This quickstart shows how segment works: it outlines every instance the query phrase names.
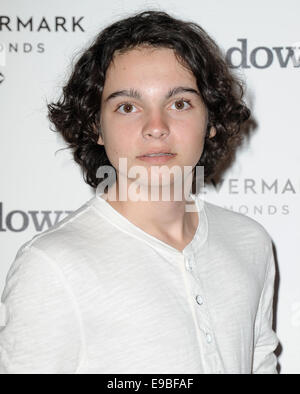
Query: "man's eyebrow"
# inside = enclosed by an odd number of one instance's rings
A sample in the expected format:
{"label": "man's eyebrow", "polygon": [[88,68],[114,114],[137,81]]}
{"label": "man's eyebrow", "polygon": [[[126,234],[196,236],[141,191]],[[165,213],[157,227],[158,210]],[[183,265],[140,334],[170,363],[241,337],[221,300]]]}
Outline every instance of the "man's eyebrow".
{"label": "man's eyebrow", "polygon": [[[124,90],[116,91],[110,94],[105,100],[105,102],[107,102],[117,97],[121,97],[123,96],[132,98],[140,100],[142,96],[139,91],[138,91],[134,89],[125,90],[127,89]],[[201,96],[199,92],[195,89],[190,87],[179,86],[173,88],[169,90],[164,99],[168,99],[175,95],[182,93],[192,93],[200,97]]]}

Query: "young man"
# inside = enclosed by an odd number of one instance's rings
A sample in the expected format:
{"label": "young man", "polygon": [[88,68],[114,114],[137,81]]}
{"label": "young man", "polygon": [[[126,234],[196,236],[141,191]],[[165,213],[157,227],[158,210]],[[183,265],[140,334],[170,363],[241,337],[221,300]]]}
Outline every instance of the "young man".
{"label": "young man", "polygon": [[[110,164],[116,173],[116,181],[55,226],[26,243],[19,251],[9,273],[2,299],[8,317],[6,325],[0,332],[0,371],[10,373],[275,373],[277,361],[274,351],[279,343],[272,326],[272,305],[275,268],[270,236],[262,226],[252,219],[201,200],[195,191],[196,165],[204,165],[205,179],[213,174],[233,145],[241,124],[251,115],[242,99],[243,91],[239,82],[232,77],[215,43],[198,25],[178,20],[163,12],[147,11],[117,22],[103,30],[77,62],[60,101],[49,106],[49,117],[73,150],[75,159],[82,167],[87,183],[96,189],[101,183],[96,171],[102,166]],[[180,200],[162,198],[162,191],[183,188],[186,180],[192,180],[190,195],[195,209],[188,212],[186,195]],[[178,177],[164,178],[163,173],[176,166],[180,169],[192,169],[177,183]],[[151,170],[164,164],[155,181],[151,181]],[[137,181],[132,175],[138,166],[145,170]],[[159,200],[151,198],[150,190],[158,191]],[[120,164],[120,159],[126,159],[126,171]],[[126,198],[120,198],[120,189],[126,192]],[[127,198],[138,194],[146,199]],[[116,195],[110,194],[115,186]]]}

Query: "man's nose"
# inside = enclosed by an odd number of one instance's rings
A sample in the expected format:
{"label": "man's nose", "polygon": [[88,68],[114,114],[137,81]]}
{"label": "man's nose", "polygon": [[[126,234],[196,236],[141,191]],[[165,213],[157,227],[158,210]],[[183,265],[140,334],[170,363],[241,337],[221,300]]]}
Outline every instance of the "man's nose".
{"label": "man's nose", "polygon": [[165,119],[165,117],[161,112],[157,111],[152,111],[154,112],[150,113],[146,123],[145,123],[143,131],[143,136],[146,138],[160,138],[165,137],[169,135],[169,127]]}

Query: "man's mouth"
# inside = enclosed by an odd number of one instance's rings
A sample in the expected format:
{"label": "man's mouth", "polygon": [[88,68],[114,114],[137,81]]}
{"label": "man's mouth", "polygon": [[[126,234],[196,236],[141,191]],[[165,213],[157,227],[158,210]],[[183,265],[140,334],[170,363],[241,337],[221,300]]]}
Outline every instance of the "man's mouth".
{"label": "man's mouth", "polygon": [[152,154],[143,155],[138,157],[138,159],[142,160],[142,161],[151,163],[155,163],[159,164],[160,163],[162,164],[168,161],[168,160],[172,160],[176,155],[177,154],[167,153],[150,153]]}
{"label": "man's mouth", "polygon": [[141,157],[150,157],[165,156],[174,156],[174,154],[168,153],[155,153],[151,154],[144,155]]}

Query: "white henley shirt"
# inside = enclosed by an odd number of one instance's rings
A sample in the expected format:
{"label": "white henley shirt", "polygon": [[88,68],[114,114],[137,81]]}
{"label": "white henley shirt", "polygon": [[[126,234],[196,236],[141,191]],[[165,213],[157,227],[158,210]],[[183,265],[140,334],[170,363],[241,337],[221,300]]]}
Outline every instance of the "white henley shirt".
{"label": "white henley shirt", "polygon": [[8,272],[2,299],[2,314],[5,318],[0,333],[0,373],[93,374],[150,374],[216,374],[276,374],[277,359],[274,352],[279,342],[272,328],[275,267],[271,239],[264,227],[253,219],[200,199],[199,195],[191,195],[198,207],[199,223],[193,239],[182,252],[144,231],[122,215],[100,196],[95,196],[53,227],[35,236],[20,248]]}

